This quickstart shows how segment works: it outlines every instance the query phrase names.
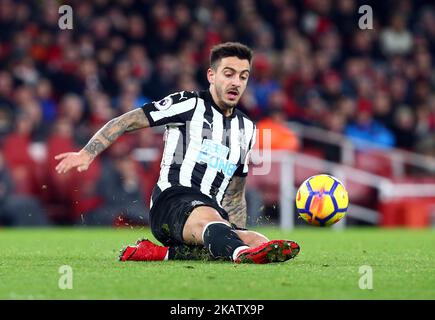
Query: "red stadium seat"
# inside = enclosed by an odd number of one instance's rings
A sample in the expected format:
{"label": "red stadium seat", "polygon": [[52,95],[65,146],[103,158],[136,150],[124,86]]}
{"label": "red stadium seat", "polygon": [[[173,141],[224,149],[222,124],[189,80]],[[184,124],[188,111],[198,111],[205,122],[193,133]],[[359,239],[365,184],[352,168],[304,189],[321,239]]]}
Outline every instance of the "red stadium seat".
{"label": "red stadium seat", "polygon": [[307,167],[300,163],[296,163],[295,168],[295,183],[297,187],[299,187],[301,183],[310,177],[318,174],[325,173],[323,170],[320,170]]}
{"label": "red stadium seat", "polygon": [[305,147],[300,151],[304,154],[318,158],[323,159],[325,158],[323,150],[319,149],[320,148],[309,147]]}
{"label": "red stadium seat", "polygon": [[[407,226],[413,228],[424,228],[430,226],[430,213],[435,211],[435,197],[414,197],[404,197],[387,201],[380,203],[379,208],[382,217],[381,221],[381,225],[387,227]],[[398,184],[402,183],[423,185],[426,184],[435,184],[435,177],[412,177],[408,176],[406,177],[396,178],[392,179],[394,183]]]}
{"label": "red stadium seat", "polygon": [[261,192],[263,196],[263,199],[266,205],[275,204],[279,202],[280,192],[280,183],[281,169],[279,163],[273,162],[271,164],[270,171],[265,175],[257,175],[252,173],[255,171],[254,166],[250,169],[249,174],[247,181],[247,186],[255,188]]}
{"label": "red stadium seat", "polygon": [[404,227],[404,226],[412,228],[427,228],[430,224],[430,213],[435,209],[435,198],[401,198],[380,203],[379,208],[381,215],[381,225],[384,227]]}
{"label": "red stadium seat", "polygon": [[344,182],[345,185],[348,192],[349,198],[350,203],[353,203],[359,205],[368,207],[372,207],[376,200],[377,196],[377,190],[374,188],[365,184],[363,184],[353,180],[349,180]]}
{"label": "red stadium seat", "polygon": [[379,175],[386,177],[393,177],[393,168],[390,155],[389,155],[388,151],[376,150],[369,150],[371,151],[358,152],[356,153],[355,166],[359,169],[363,170]]}

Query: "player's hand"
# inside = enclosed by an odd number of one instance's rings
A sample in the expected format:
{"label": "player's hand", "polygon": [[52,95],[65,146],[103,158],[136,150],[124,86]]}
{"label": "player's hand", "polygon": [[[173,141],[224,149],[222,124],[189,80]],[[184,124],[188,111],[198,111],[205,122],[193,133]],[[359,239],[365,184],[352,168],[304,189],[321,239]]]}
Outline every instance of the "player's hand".
{"label": "player's hand", "polygon": [[61,160],[55,169],[59,174],[68,172],[71,169],[77,167],[78,172],[86,171],[93,160],[93,158],[85,151],[81,150],[80,152],[73,152],[63,153],[55,156],[55,160]]}

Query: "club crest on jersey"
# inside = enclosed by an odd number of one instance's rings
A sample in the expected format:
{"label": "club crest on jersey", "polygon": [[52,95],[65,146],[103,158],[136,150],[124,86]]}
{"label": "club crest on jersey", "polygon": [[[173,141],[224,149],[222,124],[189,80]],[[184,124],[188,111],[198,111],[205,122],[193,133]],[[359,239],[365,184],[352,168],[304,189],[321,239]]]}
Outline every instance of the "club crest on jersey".
{"label": "club crest on jersey", "polygon": [[154,102],[155,107],[159,110],[162,111],[167,109],[172,105],[173,101],[171,97],[165,97],[165,98],[157,102]]}
{"label": "club crest on jersey", "polygon": [[247,148],[247,143],[245,135],[243,131],[241,133],[240,131],[239,138],[239,143],[242,150],[246,150]]}

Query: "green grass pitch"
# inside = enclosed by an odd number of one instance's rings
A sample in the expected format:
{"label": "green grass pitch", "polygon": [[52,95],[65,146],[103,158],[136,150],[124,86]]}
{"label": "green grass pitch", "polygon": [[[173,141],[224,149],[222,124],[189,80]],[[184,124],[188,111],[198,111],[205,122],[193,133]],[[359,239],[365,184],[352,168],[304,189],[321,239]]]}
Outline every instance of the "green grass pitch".
{"label": "green grass pitch", "polygon": [[[198,261],[132,262],[122,263],[117,261],[118,252],[121,247],[145,235],[154,241],[149,229],[94,229],[88,228],[76,229],[64,228],[42,229],[0,229],[0,299],[263,299],[291,300],[296,299],[435,299],[435,230],[407,230],[401,229],[351,228],[341,231],[328,228],[307,227],[288,232],[272,228],[256,229],[271,238],[284,238],[296,240],[301,246],[301,252],[296,259],[281,263],[262,265],[238,265],[228,262],[214,262]],[[58,285],[60,277],[59,268],[64,265],[71,266],[73,273],[73,289],[61,290]],[[359,289],[360,276],[359,268],[364,265],[370,266],[373,271],[373,289]]]}

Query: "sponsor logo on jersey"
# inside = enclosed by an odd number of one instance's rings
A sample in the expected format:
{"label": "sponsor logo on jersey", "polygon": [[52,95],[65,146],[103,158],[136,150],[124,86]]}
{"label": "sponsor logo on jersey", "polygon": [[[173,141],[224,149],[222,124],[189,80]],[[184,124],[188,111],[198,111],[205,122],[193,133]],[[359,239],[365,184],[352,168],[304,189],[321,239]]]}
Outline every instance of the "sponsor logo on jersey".
{"label": "sponsor logo on jersey", "polygon": [[204,139],[202,144],[201,149],[198,155],[197,162],[202,163],[206,163],[208,167],[215,169],[221,172],[226,176],[230,178],[232,177],[237,168],[237,165],[229,161],[227,157],[230,151],[228,147],[209,139]]}

